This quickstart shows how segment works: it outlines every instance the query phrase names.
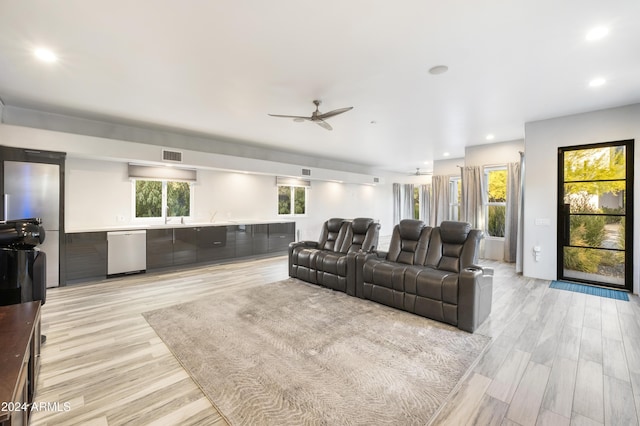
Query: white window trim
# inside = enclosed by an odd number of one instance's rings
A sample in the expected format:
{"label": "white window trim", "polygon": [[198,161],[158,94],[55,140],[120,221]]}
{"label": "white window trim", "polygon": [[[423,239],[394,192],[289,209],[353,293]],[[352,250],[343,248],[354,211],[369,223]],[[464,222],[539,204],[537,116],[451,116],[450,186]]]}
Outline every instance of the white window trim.
{"label": "white window trim", "polygon": [[[276,186],[276,213],[278,217],[306,217],[308,214],[309,202],[309,186],[302,185],[280,184]],[[282,214],[278,212],[279,191],[279,187],[287,187],[291,188],[291,209],[292,213],[286,214]],[[305,213],[299,214],[294,213],[295,209],[295,193],[294,188],[304,188],[305,192]]]}
{"label": "white window trim", "polygon": [[484,220],[484,226],[485,238],[495,240],[504,240],[504,237],[495,236],[489,235],[489,206],[504,206],[506,212],[506,202],[488,202],[488,193],[489,173],[492,171],[500,171],[502,170],[507,171],[507,166],[505,165],[503,166],[496,166],[484,167],[483,170],[484,175],[483,178],[484,180],[485,196],[487,200],[483,206]]}
{"label": "white window trim", "polygon": [[[132,222],[148,223],[153,224],[157,223],[162,224],[167,223],[167,220],[180,218],[184,217],[185,220],[190,220],[193,216],[195,205],[194,186],[194,182],[171,179],[161,179],[139,178],[131,178],[131,214]],[[147,181],[158,181],[162,182],[162,198],[161,217],[136,217],[136,180]],[[167,181],[175,182],[185,182],[189,184],[190,192],[189,200],[190,206],[190,216],[166,216],[167,212]]]}

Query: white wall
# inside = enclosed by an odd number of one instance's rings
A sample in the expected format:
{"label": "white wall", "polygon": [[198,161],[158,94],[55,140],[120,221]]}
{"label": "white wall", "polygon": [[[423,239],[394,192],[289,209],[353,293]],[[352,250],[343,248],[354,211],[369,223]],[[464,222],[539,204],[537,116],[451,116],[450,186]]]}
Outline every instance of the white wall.
{"label": "white wall", "polygon": [[[133,190],[127,167],[129,161],[150,162],[156,159],[161,147],[152,145],[16,126],[0,124],[0,145],[67,152],[65,184],[65,229],[70,230],[95,229],[133,224]],[[208,222],[215,212],[215,221],[270,220],[283,219],[277,215],[277,192],[275,174],[298,173],[298,166],[274,162],[183,150],[185,160],[198,169],[198,179],[194,189],[194,208],[192,220],[196,222]],[[371,217],[381,222],[381,233],[391,234],[392,212],[392,190],[390,184],[377,184],[343,183],[314,180],[309,190],[308,215],[295,218],[300,238],[317,240],[323,221],[331,217]],[[338,171],[313,169],[336,180],[351,179],[357,180],[367,176]],[[254,167],[259,174],[214,170],[222,165],[249,170]],[[274,174],[265,174],[271,170]]]}
{"label": "white wall", "polygon": [[[628,106],[527,123],[525,127],[525,144],[526,160],[524,206],[524,250],[523,272],[525,276],[551,280],[556,279],[557,255],[556,241],[557,235],[557,148],[563,147],[602,142],[631,139],[640,140],[640,103]],[[638,293],[638,284],[640,280],[640,233],[638,229],[640,222],[640,208],[636,207],[634,214],[634,240],[633,245],[634,255],[633,292]],[[640,173],[634,175],[634,200],[640,200]],[[534,261],[532,250],[535,245],[541,246],[542,251],[539,262]],[[640,153],[636,145],[634,166],[640,165]],[[549,219],[549,225],[536,225],[536,219]]]}

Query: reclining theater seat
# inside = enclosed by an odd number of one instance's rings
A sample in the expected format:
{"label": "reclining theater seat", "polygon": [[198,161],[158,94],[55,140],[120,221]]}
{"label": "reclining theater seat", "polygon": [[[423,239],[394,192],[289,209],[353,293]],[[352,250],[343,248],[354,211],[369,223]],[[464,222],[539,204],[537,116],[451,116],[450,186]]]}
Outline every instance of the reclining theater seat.
{"label": "reclining theater seat", "polygon": [[370,252],[377,246],[378,242],[380,225],[370,218],[357,218],[350,222],[345,222],[347,228],[344,239],[340,248],[335,247],[334,251],[322,250],[317,252],[315,261],[317,278],[317,284],[355,296],[355,254],[363,251]]}
{"label": "reclining theater seat", "polygon": [[316,253],[320,250],[327,250],[332,251],[341,248],[344,241],[348,225],[340,218],[331,218],[323,224],[319,240],[317,242],[313,241],[308,241],[294,242],[290,244],[288,249],[289,255],[289,274],[291,277],[298,278],[311,283],[317,283],[316,274]]}
{"label": "reclining theater seat", "polygon": [[[433,229],[430,240],[425,264],[426,268],[407,271],[405,278],[405,290],[404,309],[422,316],[455,325],[464,330],[471,331],[473,321],[468,318],[474,311],[473,301],[468,300],[472,294],[476,272],[469,269],[474,267],[482,234],[480,230],[471,229],[471,224],[464,222],[443,221],[440,226]],[[489,310],[492,303],[489,299]]]}
{"label": "reclining theater seat", "polygon": [[424,264],[427,252],[428,243],[432,228],[426,227],[422,221],[417,220],[405,219],[395,226],[392,235],[388,252],[379,252],[375,255],[362,256],[357,259],[358,267],[362,267],[362,277],[357,277],[356,296],[371,300],[404,310],[404,279],[405,271],[412,269],[415,265],[420,267]]}

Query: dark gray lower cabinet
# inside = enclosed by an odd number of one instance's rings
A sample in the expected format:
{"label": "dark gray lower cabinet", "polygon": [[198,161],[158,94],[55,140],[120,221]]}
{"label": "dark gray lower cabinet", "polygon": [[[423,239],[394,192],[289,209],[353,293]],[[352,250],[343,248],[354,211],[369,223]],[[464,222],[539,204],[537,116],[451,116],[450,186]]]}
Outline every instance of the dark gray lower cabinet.
{"label": "dark gray lower cabinet", "polygon": [[235,226],[213,226],[209,227],[202,227],[196,228],[197,250],[197,262],[207,262],[222,259],[233,258],[235,255]]}
{"label": "dark gray lower cabinet", "polygon": [[106,232],[88,232],[84,233],[65,234],[66,252],[66,282],[98,277],[105,277],[107,272],[107,239]]}
{"label": "dark gray lower cabinet", "polygon": [[295,241],[295,223],[292,222],[288,223],[274,223],[268,224],[268,252],[271,253],[283,251],[287,250],[290,242]]}
{"label": "dark gray lower cabinet", "polygon": [[[295,222],[262,224],[190,227],[146,229],[146,242],[147,270],[236,258],[286,251],[290,242],[295,240]],[[99,277],[105,277],[107,272],[107,243],[106,232],[66,233],[66,281],[78,281]]]}
{"label": "dark gray lower cabinet", "polygon": [[175,265],[182,265],[194,263],[197,261],[197,235],[196,228],[174,228],[173,263]]}
{"label": "dark gray lower cabinet", "polygon": [[173,229],[147,229],[147,269],[151,269],[167,267],[173,265]]}
{"label": "dark gray lower cabinet", "polygon": [[252,225],[252,246],[253,252],[252,254],[256,255],[265,254],[269,252],[269,224],[258,224],[256,225]]}

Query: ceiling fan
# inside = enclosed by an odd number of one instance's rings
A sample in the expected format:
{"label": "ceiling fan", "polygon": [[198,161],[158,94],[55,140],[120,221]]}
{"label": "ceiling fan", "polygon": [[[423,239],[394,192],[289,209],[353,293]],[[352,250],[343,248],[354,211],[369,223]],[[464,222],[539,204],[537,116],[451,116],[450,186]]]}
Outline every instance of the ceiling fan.
{"label": "ceiling fan", "polygon": [[429,176],[433,175],[433,172],[431,171],[421,171],[420,168],[416,168],[416,171],[409,174],[411,175],[418,176]]}
{"label": "ceiling fan", "polygon": [[334,129],[325,121],[326,119],[343,113],[353,109],[353,107],[349,107],[336,109],[325,113],[320,113],[319,108],[321,101],[319,100],[314,100],[313,103],[316,107],[316,109],[310,117],[301,116],[287,115],[271,114],[267,115],[275,117],[291,118],[297,122],[309,121],[314,122],[328,131]]}

